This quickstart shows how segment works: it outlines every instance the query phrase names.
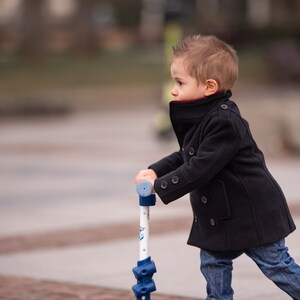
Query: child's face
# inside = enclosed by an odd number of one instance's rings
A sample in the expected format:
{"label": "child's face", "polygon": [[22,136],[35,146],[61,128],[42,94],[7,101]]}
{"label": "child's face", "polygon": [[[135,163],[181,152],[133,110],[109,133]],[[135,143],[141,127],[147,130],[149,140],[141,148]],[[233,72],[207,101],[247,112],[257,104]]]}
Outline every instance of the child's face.
{"label": "child's face", "polygon": [[171,67],[171,75],[174,82],[174,86],[171,92],[173,97],[173,101],[193,100],[205,97],[206,95],[206,85],[204,84],[198,83],[196,79],[190,76],[187,72],[184,66],[184,57],[178,57],[173,60]]}

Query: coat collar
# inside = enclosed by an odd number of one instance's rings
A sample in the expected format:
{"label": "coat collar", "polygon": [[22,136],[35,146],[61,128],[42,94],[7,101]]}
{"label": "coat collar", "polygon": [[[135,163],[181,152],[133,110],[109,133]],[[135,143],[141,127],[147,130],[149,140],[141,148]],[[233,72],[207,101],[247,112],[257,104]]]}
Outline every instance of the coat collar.
{"label": "coat collar", "polygon": [[169,105],[170,111],[170,115],[172,123],[177,121],[184,120],[190,121],[194,120],[197,121],[201,121],[205,115],[221,101],[225,101],[229,99],[232,95],[231,91],[226,91],[203,98],[190,101],[171,101]]}
{"label": "coat collar", "polygon": [[191,101],[174,101],[170,102],[169,106],[170,110],[170,117],[172,125],[178,141],[181,147],[186,134],[196,125],[200,123],[209,112],[218,107],[218,103],[228,101],[232,94],[231,91],[226,91],[206,97],[207,98],[198,99]]}

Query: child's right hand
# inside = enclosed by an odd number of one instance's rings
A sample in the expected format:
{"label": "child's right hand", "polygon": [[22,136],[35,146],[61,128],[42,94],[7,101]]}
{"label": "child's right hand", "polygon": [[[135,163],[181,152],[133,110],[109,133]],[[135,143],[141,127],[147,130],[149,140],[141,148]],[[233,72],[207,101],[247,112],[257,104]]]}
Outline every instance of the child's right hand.
{"label": "child's right hand", "polygon": [[140,170],[135,179],[135,183],[136,185],[140,183],[142,181],[149,181],[154,187],[154,182],[157,177],[156,173],[151,169],[148,169],[144,170]]}

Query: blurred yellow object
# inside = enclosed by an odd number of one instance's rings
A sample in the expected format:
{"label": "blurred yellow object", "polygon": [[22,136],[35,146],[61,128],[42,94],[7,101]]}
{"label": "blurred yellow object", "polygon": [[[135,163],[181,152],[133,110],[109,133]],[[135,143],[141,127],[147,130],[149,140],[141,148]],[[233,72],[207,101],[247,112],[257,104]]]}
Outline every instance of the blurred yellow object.
{"label": "blurred yellow object", "polygon": [[166,24],[164,32],[164,45],[165,67],[166,77],[167,79],[163,82],[162,86],[161,97],[161,103],[162,105],[160,110],[155,116],[154,124],[156,132],[159,134],[157,135],[164,137],[169,135],[172,130],[171,123],[169,117],[168,108],[168,104],[171,99],[171,91],[173,84],[172,80],[170,78],[170,65],[172,58],[173,52],[172,47],[180,41],[183,35],[183,31],[181,25],[177,22],[173,21]]}

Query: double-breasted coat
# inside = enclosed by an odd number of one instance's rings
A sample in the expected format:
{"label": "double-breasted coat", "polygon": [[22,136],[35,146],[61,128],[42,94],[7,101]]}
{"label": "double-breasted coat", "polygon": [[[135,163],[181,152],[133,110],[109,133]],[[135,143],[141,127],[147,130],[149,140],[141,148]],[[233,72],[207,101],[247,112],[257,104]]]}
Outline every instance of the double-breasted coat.
{"label": "double-breasted coat", "polygon": [[158,176],[154,184],[154,189],[163,202],[167,204],[189,193],[194,217],[188,243],[203,249],[213,251],[227,251],[240,250],[273,242],[285,237],[296,229],[284,195],[280,187],[267,169],[264,157],[253,138],[247,121],[243,119],[236,104],[230,100],[231,91],[210,96],[206,98],[192,101],[170,101],[170,118],[180,147],[178,151],[149,166]]}

